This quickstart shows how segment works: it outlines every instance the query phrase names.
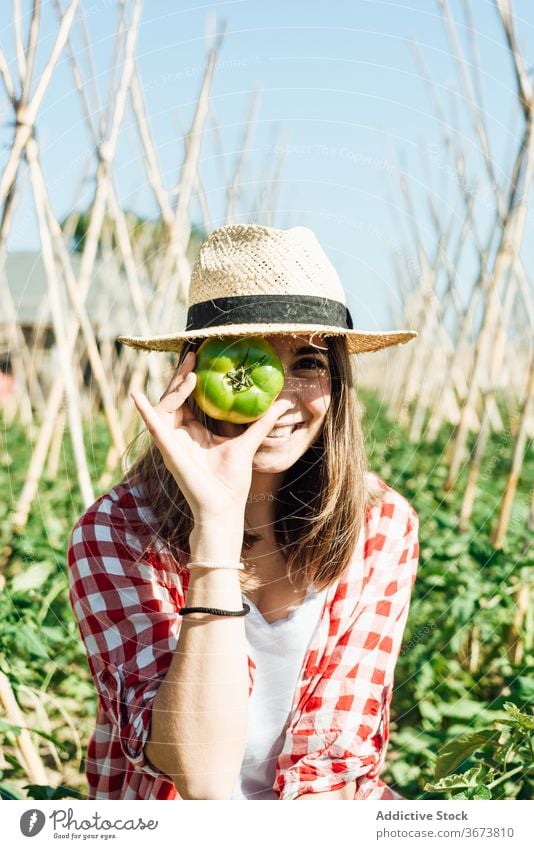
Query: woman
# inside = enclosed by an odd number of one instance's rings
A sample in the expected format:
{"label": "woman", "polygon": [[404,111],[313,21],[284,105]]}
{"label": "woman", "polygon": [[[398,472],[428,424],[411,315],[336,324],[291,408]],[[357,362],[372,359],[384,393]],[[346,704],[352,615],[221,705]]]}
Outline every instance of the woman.
{"label": "woman", "polygon": [[[389,739],[389,712],[396,666],[418,561],[417,516],[407,501],[367,468],[350,355],[408,342],[415,332],[369,333],[354,330],[339,277],[311,231],[301,226],[284,231],[252,224],[219,227],[205,242],[192,271],[186,331],[152,338],[120,337],[123,343],[142,349],[179,352],[179,365],[163,398],[153,406],[141,392],[132,397],[153,440],[123,481],[88,509],[73,528],[68,551],[71,600],[100,699],[96,727],[88,748],[87,773],[91,799],[402,799],[379,779]],[[260,335],[275,348],[284,366],[284,389],[266,413],[246,427],[206,417],[194,402],[196,348],[209,336],[234,338]]]}

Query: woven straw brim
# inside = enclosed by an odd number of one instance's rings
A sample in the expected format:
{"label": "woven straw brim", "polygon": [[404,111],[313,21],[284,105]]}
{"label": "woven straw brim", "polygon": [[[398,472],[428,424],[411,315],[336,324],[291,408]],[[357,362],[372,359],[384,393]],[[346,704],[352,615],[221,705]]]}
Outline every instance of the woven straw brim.
{"label": "woven straw brim", "polygon": [[258,325],[254,327],[238,325],[225,325],[223,331],[220,327],[208,328],[152,337],[137,337],[119,336],[118,340],[123,344],[138,349],[152,351],[179,353],[188,339],[233,336],[253,336],[275,334],[291,335],[308,334],[327,335],[346,335],[349,354],[372,352],[407,343],[418,335],[415,331],[398,331],[370,333],[365,331],[341,329],[337,327],[297,324],[274,324],[272,325]]}

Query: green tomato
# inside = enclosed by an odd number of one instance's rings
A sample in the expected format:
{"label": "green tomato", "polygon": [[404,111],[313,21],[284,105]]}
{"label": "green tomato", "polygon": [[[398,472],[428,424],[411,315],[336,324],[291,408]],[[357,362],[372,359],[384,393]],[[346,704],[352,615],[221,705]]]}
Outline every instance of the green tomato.
{"label": "green tomato", "polygon": [[270,344],[260,337],[241,337],[232,342],[227,338],[213,337],[203,342],[197,351],[195,370],[197,380],[192,396],[198,405],[206,414],[215,419],[240,424],[256,421],[268,410],[283,388],[285,377],[282,363],[275,350]]}

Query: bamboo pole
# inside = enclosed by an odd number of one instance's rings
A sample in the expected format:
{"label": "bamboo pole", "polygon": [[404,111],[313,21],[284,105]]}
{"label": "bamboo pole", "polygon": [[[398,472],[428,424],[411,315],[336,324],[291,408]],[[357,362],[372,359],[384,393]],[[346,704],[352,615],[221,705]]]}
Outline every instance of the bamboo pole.
{"label": "bamboo pole", "polygon": [[413,225],[413,237],[422,273],[418,286],[419,308],[418,325],[420,335],[417,346],[411,350],[410,359],[397,398],[402,398],[402,403],[393,410],[403,427],[408,425],[408,404],[421,393],[422,373],[426,366],[427,351],[435,340],[435,325],[440,303],[436,290],[438,277],[450,237],[455,215],[453,210],[446,230],[439,232],[434,259],[429,257],[414,223],[416,219],[411,193],[405,175],[401,174],[399,181],[401,193],[409,219]]}
{"label": "bamboo pole", "polygon": [[[501,227],[501,236],[490,284],[486,289],[487,301],[485,307],[483,325],[486,335],[492,330],[490,319],[497,319],[496,311],[498,272],[504,272],[511,256],[513,265],[517,252],[514,242],[520,245],[524,224],[524,216],[515,213],[513,209],[518,196],[516,181],[523,175],[523,185],[530,186],[528,166],[529,152],[525,154],[527,161],[527,173],[522,175],[524,162],[522,152],[517,155],[512,178],[513,188],[507,206],[499,190],[489,145],[487,130],[480,104],[476,97],[446,0],[439,0],[451,48],[469,107],[470,114],[490,180],[496,191],[497,210]],[[466,420],[477,396],[482,362],[485,352],[479,338],[468,394],[464,401],[461,417],[452,453],[450,473],[446,486],[452,488],[465,450]],[[511,17],[505,20],[506,12],[510,11],[508,1],[498,4],[502,22],[510,45],[517,76],[520,101],[526,118],[525,144],[527,148],[530,135],[531,111],[526,96],[531,94],[531,88],[514,41]],[[512,223],[515,228],[514,238],[505,238],[503,233]],[[519,208],[523,205],[524,199],[519,200]],[[470,43],[474,44],[473,36]]]}
{"label": "bamboo pole", "polygon": [[41,0],[33,0],[26,52],[25,91],[30,93],[33,79],[33,74],[38,43],[41,19]]}
{"label": "bamboo pole", "polygon": [[49,227],[49,223],[37,163],[37,143],[32,138],[26,146],[26,155],[29,166],[37,215],[43,261],[46,274],[60,368],[67,398],[67,411],[71,439],[76,462],[76,470],[81,493],[86,507],[94,501],[94,494],[87,462],[83,440],[83,429],[78,391],[70,357],[66,347],[65,322]]}
{"label": "bamboo pole", "polygon": [[[453,54],[455,58],[462,84],[466,92],[466,101],[469,105],[469,110],[483,156],[483,160],[492,189],[492,195],[495,200],[499,223],[502,227],[506,212],[506,202],[497,180],[490,149],[488,132],[482,106],[481,88],[477,49],[473,30],[469,29],[470,36],[468,40],[473,58],[469,66],[473,77],[472,84],[468,72],[468,67],[461,50],[455,28],[448,9],[447,3],[443,3],[446,13],[446,23]],[[520,257],[512,242],[513,255],[510,272],[513,283],[518,282],[530,316],[534,312],[529,295],[525,294],[526,290],[524,269]],[[488,415],[490,416],[494,429],[502,429],[502,424],[492,393],[488,392],[483,395],[484,410],[483,417],[486,412],[486,405],[489,405]],[[467,206],[469,199],[464,182],[458,181]],[[501,370],[495,358],[489,371],[497,375]],[[464,0],[463,6],[467,22],[471,21],[469,6]],[[513,301],[514,292],[509,292]]]}
{"label": "bamboo pole", "polygon": [[46,474],[49,480],[55,480],[57,476],[66,422],[66,417],[65,410],[60,410],[54,431],[48,455],[48,459],[46,469]]}
{"label": "bamboo pole", "polygon": [[[446,248],[442,253],[442,263],[447,279],[447,284],[445,292],[442,297],[434,299],[432,316],[428,318],[429,330],[429,344],[420,351],[421,359],[425,364],[425,372],[430,379],[433,375],[439,358],[444,356],[449,357],[453,351],[453,344],[444,328],[443,320],[449,299],[456,300],[455,283],[456,269],[459,264],[472,217],[469,213],[464,219],[453,260],[449,261]],[[418,443],[422,436],[423,425],[427,411],[435,408],[434,399],[429,391],[437,384],[429,379],[422,382],[426,389],[426,393],[422,387],[417,397],[408,436],[409,440],[414,443]],[[436,404],[446,400],[442,387],[438,385],[438,392],[435,398]],[[443,237],[441,236],[437,216],[433,216],[439,246]],[[441,335],[443,346],[435,344]],[[444,376],[447,381],[447,371]],[[454,218],[453,214],[451,225]]]}
{"label": "bamboo pole", "polygon": [[40,169],[36,164],[33,177],[38,186],[55,250],[58,254],[60,266],[62,270],[67,290],[74,312],[81,327],[92,371],[98,386],[102,402],[112,438],[121,453],[125,447],[123,437],[112,391],[101,359],[93,329],[84,305],[80,299],[70,260],[64,245],[60,228],[51,208],[47,195],[45,182]]}
{"label": "bamboo pole", "polygon": [[534,487],[531,492],[530,510],[528,523],[527,528],[529,532],[534,532]]}
{"label": "bamboo pole", "polygon": [[[179,263],[176,269],[178,273],[174,277],[172,273],[175,266],[175,251],[166,250],[161,271],[161,281],[151,314],[151,322],[153,327],[161,328],[160,333],[169,328],[169,320],[174,314],[176,301],[185,302],[190,273],[185,254],[190,235],[190,223],[188,219],[188,209],[195,180],[195,174],[198,168],[205,124],[209,106],[209,101],[218,50],[223,38],[222,32],[215,46],[210,49],[204,73],[180,174],[179,194],[169,240],[175,241],[179,248]],[[162,290],[165,282],[165,291]]]}
{"label": "bamboo pole", "polygon": [[524,136],[515,164],[509,208],[504,224],[497,253],[488,288],[482,323],[475,351],[474,362],[471,370],[468,393],[462,407],[461,415],[455,436],[445,490],[451,490],[455,484],[465,453],[465,445],[469,424],[469,415],[475,403],[479,390],[482,372],[488,352],[488,347],[495,330],[499,299],[498,285],[510,263],[510,256],[514,254],[513,243],[521,244],[526,217],[526,203],[525,196],[521,194],[524,190],[524,186],[529,186],[532,178],[532,150],[533,144],[532,121],[530,118],[526,124]]}
{"label": "bamboo pole", "polygon": [[523,661],[525,649],[529,650],[530,646],[526,646],[522,638],[522,632],[529,609],[530,593],[532,585],[526,582],[519,587],[514,597],[516,607],[512,623],[509,630],[507,644],[507,652],[513,664],[519,666]]}
{"label": "bamboo pole", "polygon": [[510,473],[506,485],[497,525],[491,536],[491,542],[495,549],[499,549],[503,547],[510,519],[513,502],[519,480],[528,438],[528,419],[531,407],[534,402],[534,353],[531,358],[530,368],[523,401],[520,411],[519,429],[516,437]]}
{"label": "bamboo pole", "polygon": [[[119,129],[124,115],[125,102],[133,68],[133,53],[135,46],[142,3],[135,1],[132,20],[125,47],[126,55],[119,88],[116,95],[112,123],[97,151],[98,159],[95,192],[90,211],[87,231],[82,254],[78,279],[79,298],[81,303],[85,303],[95,262],[100,233],[105,214],[109,183],[109,166],[113,159],[117,145]],[[41,425],[23,489],[13,515],[13,528],[21,532],[27,521],[29,510],[37,489],[63,395],[63,374],[59,371],[53,382],[45,415]],[[76,316],[72,316],[66,330],[65,356],[70,357],[75,349],[79,326]]]}
{"label": "bamboo pole", "polygon": [[[9,350],[14,376],[16,398],[22,425],[28,433],[33,421],[32,407],[29,388],[30,384],[31,361],[24,334],[18,323],[16,311],[5,272],[6,258],[6,243],[13,206],[14,186],[7,196],[1,213],[0,226],[0,301],[8,334],[8,339],[14,341]],[[36,400],[37,410],[42,402],[42,396],[37,395]]]}
{"label": "bamboo pole", "polygon": [[[468,67],[461,50],[455,28],[446,2],[440,2],[452,53],[456,63],[461,85],[465,92],[465,98],[482,154],[487,173],[494,190],[498,213],[498,220],[501,227],[506,211],[506,205],[496,179],[485,119],[481,107],[482,100],[475,93],[480,90],[479,70],[476,59],[477,53],[473,33],[469,41],[473,58],[469,67],[474,77],[472,84],[468,71]],[[480,295],[487,287],[487,275],[483,274],[472,291],[470,303],[462,323],[453,358],[453,365],[444,371],[453,375],[457,373],[457,366],[464,348],[464,340]],[[445,127],[445,146],[449,151],[452,147],[452,135],[447,128],[447,123],[425,62],[416,48],[416,60],[422,69],[422,73],[441,124]],[[432,412],[428,430],[428,437],[431,441],[436,435],[444,416],[443,402],[439,401]],[[472,194],[468,191],[463,174],[457,168],[458,184],[465,202],[467,214],[472,201]],[[497,409],[490,399],[490,416],[495,428],[502,427]],[[521,265],[520,259],[515,251],[514,260],[516,268]],[[490,251],[489,243],[481,257]],[[490,241],[498,230],[494,229],[490,237]],[[460,155],[457,151],[454,156],[457,162]],[[473,419],[474,409],[467,415]],[[460,393],[459,397],[465,398],[465,393]]]}
{"label": "bamboo pole", "polygon": [[3,52],[0,47],[0,76],[5,88],[8,100],[14,107],[15,104],[16,96],[15,89],[7,61]]}
{"label": "bamboo pole", "polygon": [[[158,327],[158,332],[163,332],[170,326],[169,321],[174,316],[176,300],[185,302],[185,286],[189,284],[190,269],[186,254],[186,250],[190,234],[190,223],[188,219],[188,209],[199,161],[203,133],[209,105],[209,96],[212,84],[218,48],[224,35],[220,33],[214,46],[210,50],[186,147],[180,177],[178,192],[178,202],[170,223],[169,240],[160,271],[156,292],[150,311],[150,327]],[[149,358],[138,358],[129,385],[128,394],[143,387],[147,368],[154,361]],[[136,419],[135,412],[128,407],[123,420],[123,432],[130,433]],[[109,479],[109,472],[118,458],[116,450],[112,446],[106,460],[105,480]],[[139,96],[136,99],[137,115],[142,118],[143,113]],[[155,161],[152,156],[151,162],[154,169]],[[126,254],[129,262],[128,250],[125,243]],[[140,86],[136,90],[136,94],[140,95]],[[149,143],[145,134],[145,143]],[[151,177],[155,178],[155,170]],[[173,275],[174,267],[177,273]],[[161,392],[161,386],[156,391]]]}
{"label": "bamboo pole", "polygon": [[9,681],[6,675],[0,671],[0,701],[8,721],[17,726],[21,727],[21,732],[17,737],[17,745],[22,757],[22,763],[31,784],[48,785],[48,778],[40,756],[32,741],[29,731],[25,728],[26,724],[21,710],[17,702]]}
{"label": "bamboo pole", "polygon": [[161,177],[161,170],[154,142],[151,131],[137,69],[134,65],[130,89],[131,102],[141,143],[145,154],[143,163],[148,181],[157,202],[164,223],[170,238],[174,213]]}
{"label": "bamboo pole", "polygon": [[16,57],[19,74],[21,80],[25,79],[27,73],[26,58],[24,50],[21,29],[21,17],[20,0],[13,0],[12,6],[13,8],[13,23],[15,46]]}
{"label": "bamboo pole", "polygon": [[[13,101],[16,106],[17,118],[13,139],[5,168],[0,180],[0,205],[4,202],[7,194],[13,184],[21,157],[32,134],[37,113],[49,84],[60,55],[65,45],[72,24],[79,0],[72,0],[61,18],[58,32],[51,52],[42,72],[31,99],[23,98]],[[4,69],[2,75],[9,88],[14,92],[11,79],[5,70],[7,64],[2,54],[0,64]]]}
{"label": "bamboo pole", "polygon": [[460,531],[466,531],[471,516],[476,496],[478,478],[485,453],[490,433],[491,415],[491,401],[495,396],[495,387],[498,377],[498,373],[501,367],[503,353],[506,343],[506,330],[517,290],[510,286],[506,294],[506,299],[503,310],[504,315],[503,320],[498,329],[491,359],[489,385],[487,391],[483,393],[483,411],[480,429],[471,459],[466,487],[464,493],[460,512],[459,527]]}
{"label": "bamboo pole", "polygon": [[241,189],[241,181],[255,127],[259,102],[259,90],[256,88],[251,95],[251,100],[247,117],[245,119],[241,143],[233,176],[231,182],[227,184],[225,220],[225,224],[232,224],[236,222],[235,213],[235,204],[240,195]]}
{"label": "bamboo pole", "polygon": [[[70,28],[78,0],[73,0],[62,21],[51,53],[44,67],[40,81],[30,103],[30,92],[31,76],[35,55],[40,17],[40,3],[34,2],[28,41],[28,59],[21,62],[22,42],[20,31],[16,29],[15,33],[19,66],[25,68],[21,75],[21,96],[16,97],[12,79],[2,51],[0,49],[0,70],[6,91],[15,111],[16,117],[14,137],[7,164],[0,180],[0,203],[3,202],[2,219],[0,234],[0,250],[3,254],[0,258],[0,281],[2,305],[7,314],[16,342],[14,361],[17,391],[21,400],[22,421],[28,426],[31,422],[31,404],[25,382],[31,383],[31,360],[24,337],[20,329],[14,330],[15,308],[3,272],[5,265],[5,245],[8,232],[8,224],[22,153],[33,131],[33,123],[42,99],[49,83]],[[37,408],[42,411],[43,407],[43,399],[37,382],[34,395]],[[20,13],[16,5],[15,10],[16,28]]]}

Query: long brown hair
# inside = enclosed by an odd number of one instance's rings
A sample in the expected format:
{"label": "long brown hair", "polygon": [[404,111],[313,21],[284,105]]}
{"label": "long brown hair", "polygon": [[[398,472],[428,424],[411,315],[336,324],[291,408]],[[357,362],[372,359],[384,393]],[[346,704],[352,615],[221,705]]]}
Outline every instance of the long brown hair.
{"label": "long brown hair", "polygon": [[[361,422],[362,407],[356,393],[356,365],[348,354],[345,336],[326,336],[332,391],[332,397],[320,435],[315,442],[294,465],[287,470],[277,495],[274,529],[275,539],[286,560],[286,573],[292,587],[313,587],[320,590],[334,583],[347,568],[364,522],[366,510],[381,500],[382,492],[370,486],[366,476],[368,465]],[[150,525],[154,538],[165,544],[178,563],[180,553],[188,553],[188,539],[193,527],[193,519],[188,503],[164,463],[158,448],[151,442],[129,468],[125,480],[135,478],[136,485],[140,485],[156,521]],[[190,395],[187,401],[196,418],[213,433],[220,433],[219,423],[205,414]],[[243,591],[251,591],[262,585],[258,577],[246,570],[239,573]],[[244,555],[259,536],[247,529],[245,522],[243,543]],[[190,350],[196,350],[203,340],[197,339],[186,342],[179,357],[178,366]],[[131,454],[135,441],[127,449],[126,458]]]}

